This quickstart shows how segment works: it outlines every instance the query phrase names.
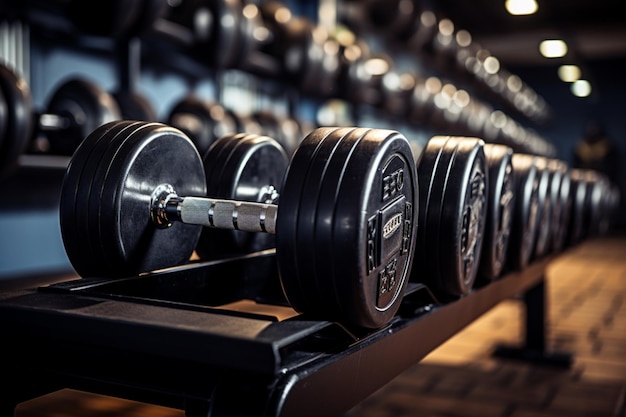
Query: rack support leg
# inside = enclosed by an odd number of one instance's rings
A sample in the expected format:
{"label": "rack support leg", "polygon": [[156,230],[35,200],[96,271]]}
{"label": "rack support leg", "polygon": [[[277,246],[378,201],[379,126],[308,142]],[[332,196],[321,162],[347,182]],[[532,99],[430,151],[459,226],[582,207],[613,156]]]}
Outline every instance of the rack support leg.
{"label": "rack support leg", "polygon": [[548,308],[546,294],[546,282],[545,277],[540,282],[524,293],[523,298],[525,306],[525,338],[523,347],[507,346],[501,345],[495,348],[494,356],[501,358],[518,360],[533,363],[531,364],[568,368],[573,364],[573,357],[570,353],[556,352],[548,352],[546,344],[546,313]]}

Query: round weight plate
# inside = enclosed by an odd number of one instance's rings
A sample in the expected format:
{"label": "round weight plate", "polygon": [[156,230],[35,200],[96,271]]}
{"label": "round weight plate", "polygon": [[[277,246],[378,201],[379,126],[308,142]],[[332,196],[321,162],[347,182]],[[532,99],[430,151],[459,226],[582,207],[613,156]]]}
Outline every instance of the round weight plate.
{"label": "round weight plate", "polygon": [[479,266],[479,276],[486,280],[493,280],[499,277],[505,265],[512,220],[515,195],[514,191],[512,159],[513,151],[510,147],[504,145],[486,144],[484,148],[488,168],[489,188],[487,203],[487,216],[481,260]]}
{"label": "round weight plate", "polygon": [[241,0],[220,0],[211,2],[213,15],[214,16],[213,45],[209,47],[209,52],[212,56],[213,64],[219,68],[230,68],[236,66],[240,51],[241,37],[242,35],[240,31],[241,26],[240,21],[243,17],[243,6]]}
{"label": "round weight plate", "polygon": [[252,113],[251,117],[258,123],[262,130],[262,134],[270,137],[278,141],[283,147],[284,140],[282,136],[282,132],[279,130],[278,119],[274,113],[270,111],[257,111]]}
{"label": "round weight plate", "polygon": [[193,144],[181,131],[156,123],[148,126],[120,145],[117,153],[111,163],[102,192],[99,217],[101,240],[106,257],[113,270],[123,275],[132,274],[181,264],[188,261],[197,244],[202,227],[178,223],[166,229],[157,229],[150,220],[148,214],[151,195],[160,184],[170,184],[182,196],[206,196],[206,186],[202,161]]}
{"label": "round weight plate", "polygon": [[[80,231],[83,231],[83,241],[91,243],[87,245],[91,251],[91,259],[106,259],[106,249],[103,243],[103,234],[101,230],[101,213],[100,209],[103,203],[103,195],[106,179],[111,167],[111,161],[120,151],[121,143],[129,142],[133,136],[147,127],[147,122],[126,121],[122,124],[117,124],[92,152],[100,156],[98,161],[94,160],[83,172],[83,177],[86,182],[81,188],[85,194],[78,196],[78,201],[88,201],[87,210],[80,210],[85,214],[76,216],[79,222]],[[103,233],[110,233],[109,229]],[[110,210],[104,213],[111,213]]]}
{"label": "round weight plate", "polygon": [[564,241],[564,234],[567,222],[564,218],[569,209],[567,204],[571,205],[571,200],[569,190],[570,185],[567,164],[561,160],[551,159],[548,163],[548,169],[550,173],[550,196],[552,207],[552,211],[550,245],[550,249],[554,252],[559,252],[562,248]]}
{"label": "round weight plate", "polygon": [[224,161],[229,158],[233,149],[239,141],[247,135],[246,133],[240,133],[236,134],[229,134],[218,139],[219,145],[211,151],[213,145],[209,149],[202,159],[205,167],[205,175],[207,186],[207,190],[217,190],[220,186],[220,180],[224,165]]}
{"label": "round weight plate", "polygon": [[88,225],[88,212],[86,208],[92,191],[97,192],[92,186],[93,178],[101,160],[113,137],[132,126],[129,122],[111,122],[99,128],[99,133],[90,135],[82,142],[70,161],[65,173],[60,200],[60,227],[65,249],[74,268],[80,275],[85,276],[95,269],[101,261],[94,263],[94,247],[99,245],[98,237],[94,236]]}
{"label": "round weight plate", "polygon": [[539,206],[538,201],[539,176],[537,171],[537,167],[534,161],[534,156],[515,153],[512,158],[514,182],[515,186],[515,200],[507,260],[512,269],[522,269],[528,265],[532,252],[537,232],[537,222]]}
{"label": "round weight plate", "polygon": [[168,124],[181,130],[188,135],[196,146],[200,154],[204,155],[212,144],[217,138],[236,131],[236,123],[224,109],[221,105],[203,100],[194,96],[188,96],[176,104],[169,113]]}
{"label": "round weight plate", "polygon": [[86,79],[74,78],[66,81],[56,89],[50,100],[46,110],[47,113],[67,118],[69,125],[66,129],[48,131],[46,134],[50,144],[50,153],[61,155],[72,155],[82,141],[98,127],[112,121],[119,120],[121,117],[119,109],[113,97],[97,85]]}
{"label": "round weight plate", "polygon": [[[203,196],[206,191],[202,162],[193,144],[180,131],[157,123],[137,123],[124,121],[105,125],[97,129],[86,139],[89,144],[78,148],[71,161],[82,161],[83,166],[97,165],[92,181],[70,163],[62,191],[63,199],[76,198],[74,211],[87,210],[88,230],[92,238],[94,258],[84,266],[77,258],[81,251],[72,250],[79,242],[68,245],[66,239],[73,235],[64,233],[64,242],[71,262],[81,276],[121,277],[155,269],[176,265],[187,261],[194,249],[201,230],[200,226],[176,224],[169,228],[161,230],[153,226],[149,218],[149,206],[152,192],[160,184],[171,184],[182,195]],[[67,227],[73,227],[64,210],[62,206],[62,230],[68,231]],[[108,146],[98,145],[104,141],[108,142]],[[97,147],[105,153],[95,152]]]}
{"label": "round weight plate", "polygon": [[585,179],[585,171],[580,169],[573,169],[571,172],[571,191],[573,200],[571,210],[567,233],[567,242],[570,244],[575,244],[582,240],[584,233],[584,213],[587,190],[587,182]]}
{"label": "round weight plate", "polygon": [[[375,328],[387,323],[396,313],[403,295],[412,263],[418,202],[415,166],[408,141],[397,132],[381,130],[320,128],[313,130],[304,140],[296,152],[289,167],[279,206],[276,242],[279,271],[285,295],[295,309],[316,316],[334,319],[356,326]],[[309,244],[313,251],[304,250]]]}
{"label": "round weight plate", "polygon": [[112,94],[121,113],[121,119],[126,120],[149,121],[156,121],[157,119],[156,112],[151,103],[147,99],[147,98],[140,94],[135,92],[125,91],[118,91]]}
{"label": "round weight plate", "polygon": [[[253,135],[236,135],[223,137],[214,142],[204,158],[207,175],[207,193],[208,197],[265,203],[277,203],[271,198],[280,191],[289,160],[285,152],[277,142],[269,137]],[[275,247],[274,236],[266,233],[252,233],[234,230],[224,230],[204,228],[196,251],[203,259],[217,259],[236,254],[249,253]],[[222,155],[222,148],[231,148],[227,155]],[[211,157],[220,153],[221,157]]]}
{"label": "round weight plate", "polygon": [[537,221],[538,227],[534,250],[534,257],[539,258],[546,254],[548,247],[552,229],[552,201],[550,197],[551,191],[550,172],[548,168],[548,159],[544,157],[536,157],[535,160],[539,177],[538,194],[538,217]]}
{"label": "round weight plate", "polygon": [[4,131],[0,133],[0,172],[5,173],[14,168],[20,155],[24,152],[31,137],[32,123],[32,107],[30,90],[24,79],[5,66],[0,63],[0,87],[5,105],[5,124]]}
{"label": "round weight plate", "polygon": [[239,40],[237,61],[235,65],[238,69],[246,66],[247,62],[250,58],[265,40],[259,36],[261,30],[263,30],[263,23],[259,9],[256,4],[248,2],[246,5],[242,4],[242,10],[239,22]]}
{"label": "round weight plate", "polygon": [[475,138],[449,137],[433,137],[428,142],[418,164],[418,172],[421,194],[418,227],[419,252],[417,264],[424,267],[413,271],[413,280],[426,283],[431,290],[448,295],[458,296],[466,294],[470,291],[476,278],[482,246],[487,208],[486,195],[488,191],[487,169],[482,140]]}
{"label": "round weight plate", "polygon": [[604,176],[595,171],[587,170],[585,173],[585,180],[587,183],[587,189],[585,201],[584,215],[583,236],[585,238],[595,236],[599,233],[599,224],[601,220],[601,215],[602,197],[604,190],[605,181],[607,181]]}

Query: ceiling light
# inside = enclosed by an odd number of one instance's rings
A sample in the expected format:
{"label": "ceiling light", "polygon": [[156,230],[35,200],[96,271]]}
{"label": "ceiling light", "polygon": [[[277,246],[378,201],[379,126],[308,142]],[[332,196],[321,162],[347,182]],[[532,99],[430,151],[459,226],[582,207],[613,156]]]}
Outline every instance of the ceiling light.
{"label": "ceiling light", "polygon": [[540,52],[544,57],[549,58],[557,58],[562,57],[566,55],[568,50],[567,45],[563,40],[545,40],[540,43],[539,48]]}
{"label": "ceiling light", "polygon": [[538,3],[534,0],[506,0],[505,5],[507,11],[512,15],[525,15],[534,14],[538,9]]}
{"label": "ceiling light", "polygon": [[579,67],[575,65],[561,65],[558,69],[558,75],[561,80],[565,82],[574,82],[579,79],[581,75],[581,71]]}
{"label": "ceiling light", "polygon": [[591,87],[590,83],[586,80],[579,79],[571,84],[571,90],[574,95],[578,97],[586,97],[590,95],[591,93]]}
{"label": "ceiling light", "polygon": [[372,75],[381,75],[387,72],[390,68],[389,63],[385,60],[381,58],[369,58],[365,63],[365,68],[368,73]]}

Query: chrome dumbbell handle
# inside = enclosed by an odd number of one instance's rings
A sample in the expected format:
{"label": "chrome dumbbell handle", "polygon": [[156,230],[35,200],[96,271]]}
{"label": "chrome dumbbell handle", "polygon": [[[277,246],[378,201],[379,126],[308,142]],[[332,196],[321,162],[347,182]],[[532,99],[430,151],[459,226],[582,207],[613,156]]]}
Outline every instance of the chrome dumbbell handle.
{"label": "chrome dumbbell handle", "polygon": [[217,199],[202,197],[184,197],[178,196],[173,187],[168,184],[162,184],[153,192],[152,197],[150,217],[157,226],[163,228],[171,226],[172,222],[179,221],[188,224],[195,224],[214,228],[252,232],[264,232],[272,234],[276,234],[277,205],[271,204]]}

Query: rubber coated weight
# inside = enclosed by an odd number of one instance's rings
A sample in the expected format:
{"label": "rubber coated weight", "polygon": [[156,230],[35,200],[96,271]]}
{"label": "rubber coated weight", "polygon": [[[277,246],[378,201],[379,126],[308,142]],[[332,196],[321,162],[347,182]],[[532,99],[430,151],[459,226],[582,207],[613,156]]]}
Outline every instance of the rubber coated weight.
{"label": "rubber coated weight", "polygon": [[[77,150],[73,157],[65,177],[62,195],[61,227],[67,254],[72,264],[81,276],[121,277],[184,263],[189,259],[198,241],[201,226],[177,224],[165,230],[158,230],[149,217],[150,195],[159,184],[168,183],[185,191],[187,195],[201,196],[207,194],[202,161],[192,142],[176,129],[156,123],[140,123],[123,121],[105,125],[96,129]],[[77,242],[71,240],[77,236],[69,232],[75,225],[63,208],[70,206],[75,197],[74,214],[86,210],[87,238],[95,255],[86,263],[79,257],[85,253],[75,247],[85,244],[84,240]],[[80,170],[71,168],[75,161],[82,161],[82,167],[97,166],[91,179]],[[121,134],[125,129],[130,129],[126,134]],[[108,142],[107,146],[98,144]]]}
{"label": "rubber coated weight", "polygon": [[[207,180],[207,196],[232,200],[265,203],[276,203],[289,161],[287,155],[278,142],[266,136],[240,134],[225,136],[215,141],[203,159]],[[275,247],[274,236],[270,234],[246,232],[238,230],[227,230],[204,228],[196,251],[202,259],[217,259],[236,254],[249,253]]]}
{"label": "rubber coated weight", "polygon": [[504,145],[490,144],[485,144],[484,149],[488,168],[489,188],[487,202],[487,213],[482,253],[479,268],[479,277],[486,280],[492,280],[499,277],[505,265],[514,207],[514,185],[512,159],[513,151],[510,147]]}
{"label": "rubber coated weight", "polygon": [[408,141],[399,133],[385,130],[321,128],[313,131],[305,138],[293,156],[280,199],[276,238],[278,263],[284,292],[291,305],[298,311],[305,311],[321,317],[346,317],[348,322],[366,327],[378,327],[391,319],[399,307],[412,263],[418,199],[416,190],[417,180],[415,166]]}
{"label": "rubber coated weight", "polygon": [[221,0],[211,2],[211,8],[214,17],[213,34],[213,43],[210,44],[211,48],[207,51],[212,57],[213,64],[220,68],[230,68],[235,67],[239,59],[241,40],[242,37],[240,20],[243,19],[243,6],[241,0]]}
{"label": "rubber coated weight", "polygon": [[507,261],[511,268],[516,270],[525,268],[529,263],[537,233],[537,225],[539,205],[538,200],[539,177],[536,164],[532,155],[514,153],[512,160],[515,189],[515,200],[513,216]]}
{"label": "rubber coated weight", "polygon": [[157,117],[156,112],[151,103],[142,95],[136,92],[126,91],[118,91],[112,94],[120,111],[121,119],[124,120],[152,121],[156,121]]}
{"label": "rubber coated weight", "polygon": [[91,216],[87,208],[91,198],[98,205],[103,181],[98,182],[99,178],[96,174],[100,166],[100,161],[105,157],[110,144],[117,135],[126,134],[140,123],[128,123],[108,124],[106,129],[103,129],[103,134],[87,142],[82,142],[79,146],[80,152],[75,153],[69,165],[65,176],[60,205],[61,231],[65,244],[67,253],[76,253],[71,260],[73,266],[76,271],[91,271],[94,260],[102,259],[100,248],[100,241],[98,225],[90,226],[90,220],[97,219],[97,216]]}
{"label": "rubber coated weight", "polygon": [[460,296],[470,292],[477,274],[483,239],[487,209],[488,178],[483,140],[475,138],[436,136],[429,140],[419,159],[417,167],[419,182],[420,203],[416,255],[416,263],[419,267],[413,268],[412,280],[425,283],[433,291],[450,296]]}
{"label": "rubber coated weight", "polygon": [[550,172],[548,168],[548,158],[537,156],[534,160],[536,165],[539,178],[538,191],[538,206],[537,233],[536,240],[534,244],[534,257],[539,258],[546,254],[548,247],[550,238],[552,231],[552,201],[550,196],[551,192]]}
{"label": "rubber coated weight", "polygon": [[571,172],[571,191],[573,199],[572,206],[567,232],[567,243],[571,245],[575,244],[582,240],[584,233],[584,218],[585,202],[587,191],[587,182],[585,179],[585,171],[581,169],[573,169]]}
{"label": "rubber coated weight", "polygon": [[570,192],[570,184],[571,182],[569,169],[566,163],[559,160],[553,159],[548,164],[548,168],[551,174],[551,184],[550,188],[553,207],[552,214],[552,226],[551,248],[553,252],[557,253],[561,251],[564,245],[567,227],[571,210],[572,200],[572,195]]}
{"label": "rubber coated weight", "polygon": [[72,155],[82,140],[98,127],[109,122],[121,119],[120,110],[112,96],[97,85],[85,79],[79,78],[72,78],[62,83],[55,91],[49,101],[46,113],[65,117],[68,125],[61,128],[47,131],[46,135],[49,141],[51,153],[61,155]]}
{"label": "rubber coated weight", "polygon": [[188,135],[196,146],[200,154],[203,155],[207,152],[212,143],[218,138],[227,134],[235,132],[236,126],[236,122],[226,111],[221,105],[207,101],[195,96],[190,95],[177,102],[169,112],[168,120],[168,124],[179,129]]}
{"label": "rubber coated weight", "polygon": [[587,183],[584,210],[583,238],[595,236],[599,235],[599,228],[602,216],[602,211],[603,197],[605,190],[605,186],[608,182],[608,180],[604,175],[592,170],[586,170],[585,174],[585,179]]}
{"label": "rubber coated weight", "polygon": [[20,154],[24,152],[31,136],[32,122],[32,115],[31,110],[32,104],[30,91],[24,79],[6,66],[0,63],[0,90],[2,93],[5,112],[5,125],[0,137],[0,172],[5,173],[13,169]]}

